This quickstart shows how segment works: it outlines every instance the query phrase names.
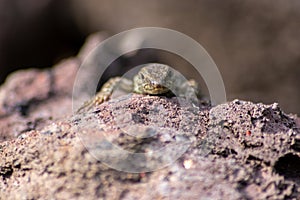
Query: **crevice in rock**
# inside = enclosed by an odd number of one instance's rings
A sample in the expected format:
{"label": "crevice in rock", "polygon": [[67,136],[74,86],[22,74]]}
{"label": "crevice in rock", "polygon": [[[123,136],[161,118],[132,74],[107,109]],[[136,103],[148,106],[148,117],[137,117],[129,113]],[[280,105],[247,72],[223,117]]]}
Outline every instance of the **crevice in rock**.
{"label": "crevice in rock", "polygon": [[5,179],[9,179],[12,175],[14,170],[13,170],[12,166],[7,166],[9,167],[4,167],[0,168],[0,176],[4,177],[2,178]]}
{"label": "crevice in rock", "polygon": [[300,179],[300,157],[297,155],[290,153],[287,154],[279,158],[276,162],[274,168],[277,173],[283,176],[288,179]]}

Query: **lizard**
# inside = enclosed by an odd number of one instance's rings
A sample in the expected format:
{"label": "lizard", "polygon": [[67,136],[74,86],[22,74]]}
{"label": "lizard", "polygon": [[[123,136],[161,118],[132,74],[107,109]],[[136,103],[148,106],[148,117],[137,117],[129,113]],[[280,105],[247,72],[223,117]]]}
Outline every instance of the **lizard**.
{"label": "lizard", "polygon": [[81,113],[90,111],[93,107],[101,104],[106,101],[110,99],[113,92],[117,87],[121,87],[121,89],[127,92],[131,92],[140,94],[153,95],[167,95],[171,94],[177,96],[186,98],[190,100],[196,104],[200,93],[196,81],[192,79],[187,80],[179,73],[169,66],[164,64],[156,63],[149,63],[140,69],[138,73],[133,77],[133,80],[126,79],[121,77],[115,77],[111,78],[105,83],[97,94],[90,100],[86,102],[78,109],[76,113]]}

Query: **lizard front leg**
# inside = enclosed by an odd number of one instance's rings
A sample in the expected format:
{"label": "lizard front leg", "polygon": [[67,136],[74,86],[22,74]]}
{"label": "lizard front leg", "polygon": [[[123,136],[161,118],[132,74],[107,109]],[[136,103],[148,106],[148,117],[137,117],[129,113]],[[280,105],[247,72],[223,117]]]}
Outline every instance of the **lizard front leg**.
{"label": "lizard front leg", "polygon": [[190,79],[190,80],[183,81],[177,88],[177,95],[180,97],[182,97],[194,104],[198,106],[199,100],[202,97],[201,92],[197,83],[194,79]]}
{"label": "lizard front leg", "polygon": [[77,113],[82,113],[90,111],[93,107],[101,104],[105,101],[108,101],[111,97],[112,94],[115,89],[119,88],[124,91],[129,92],[133,91],[132,90],[132,82],[131,80],[119,77],[113,77],[115,78],[110,78],[102,87],[98,93],[90,100],[84,103],[76,112]]}

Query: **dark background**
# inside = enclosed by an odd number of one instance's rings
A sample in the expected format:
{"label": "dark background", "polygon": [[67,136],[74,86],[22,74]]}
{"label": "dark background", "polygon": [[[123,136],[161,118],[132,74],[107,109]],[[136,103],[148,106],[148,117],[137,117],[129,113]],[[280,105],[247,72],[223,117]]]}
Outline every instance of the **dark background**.
{"label": "dark background", "polygon": [[[218,66],[223,77],[229,101],[236,98],[266,103],[278,102],[285,112],[300,113],[300,107],[298,103],[300,99],[299,81],[300,69],[300,1],[296,0],[267,0],[225,1],[211,0],[199,1],[191,0],[176,2],[172,0],[159,1],[133,0],[128,1],[112,0],[0,0],[0,82],[3,82],[8,73],[20,68],[43,67],[50,67],[61,59],[76,55],[84,41],[85,37],[94,32],[105,31],[109,34],[113,34],[136,27],[147,26],[156,26],[170,28],[186,34],[199,42],[206,49]],[[171,64],[178,65],[184,70],[186,63],[166,54],[162,56]]]}

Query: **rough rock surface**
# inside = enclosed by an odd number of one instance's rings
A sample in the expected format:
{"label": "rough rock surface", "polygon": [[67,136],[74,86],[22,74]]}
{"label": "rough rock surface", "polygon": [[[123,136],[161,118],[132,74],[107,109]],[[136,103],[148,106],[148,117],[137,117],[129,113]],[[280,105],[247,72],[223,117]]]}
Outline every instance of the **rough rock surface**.
{"label": "rough rock surface", "polygon": [[51,70],[37,70],[35,69],[19,71],[12,74],[0,89],[0,124],[1,128],[0,133],[0,141],[15,137],[24,132],[42,127],[53,118],[59,118],[71,113],[72,103],[72,85],[74,81],[77,70],[79,66],[80,62],[77,58],[73,58],[61,62]]}
{"label": "rough rock surface", "polygon": [[[207,199],[300,199],[300,120],[295,116],[285,114],[276,103],[267,105],[237,100],[213,107],[206,105],[196,107],[182,99],[129,94],[115,98],[96,107],[91,112],[72,115],[72,88],[75,75],[81,60],[80,56],[64,61],[54,68],[44,71],[31,70],[18,72],[11,76],[0,89],[0,137],[0,199]],[[126,151],[116,151],[115,146]]]}
{"label": "rough rock surface", "polygon": [[[285,115],[276,104],[268,105],[258,104],[237,100],[211,108],[207,106],[196,108],[183,101],[173,98],[137,95],[127,95],[104,103],[96,108],[92,112],[68,117],[44,127],[41,131],[34,130],[21,134],[17,139],[1,142],[0,153],[1,198],[6,199],[95,199],[103,198],[112,199],[284,199],[295,199],[300,197],[300,170],[300,137],[294,116]],[[94,143],[100,148],[106,138],[124,149],[134,152],[146,152],[150,149],[158,150],[169,143],[181,141],[189,138],[189,147],[179,159],[160,169],[149,172],[130,173],[118,171],[107,166],[104,160],[99,159]],[[144,166],[140,163],[133,163],[132,167],[124,164],[123,169],[130,167],[136,170]],[[152,135],[134,136],[126,134],[132,132]],[[144,162],[150,163],[145,155]]]}

